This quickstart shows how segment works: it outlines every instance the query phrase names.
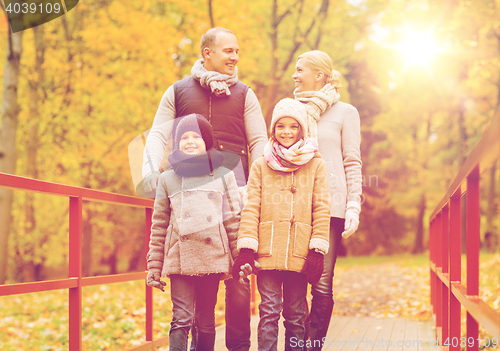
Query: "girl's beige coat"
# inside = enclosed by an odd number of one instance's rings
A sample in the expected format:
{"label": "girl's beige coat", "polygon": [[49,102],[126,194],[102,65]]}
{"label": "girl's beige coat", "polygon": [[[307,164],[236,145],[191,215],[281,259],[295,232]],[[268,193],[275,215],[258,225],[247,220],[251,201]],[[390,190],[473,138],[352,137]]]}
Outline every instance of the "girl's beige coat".
{"label": "girl's beige coat", "polygon": [[330,202],[325,163],[317,153],[313,159],[293,172],[283,172],[270,169],[266,164],[263,157],[255,161],[252,166],[247,187],[248,197],[248,202],[243,209],[238,237],[238,249],[247,248],[254,250],[257,254],[257,260],[263,269],[268,270],[274,269],[300,272],[305,262],[309,249],[317,249],[325,254],[328,250],[329,244]]}

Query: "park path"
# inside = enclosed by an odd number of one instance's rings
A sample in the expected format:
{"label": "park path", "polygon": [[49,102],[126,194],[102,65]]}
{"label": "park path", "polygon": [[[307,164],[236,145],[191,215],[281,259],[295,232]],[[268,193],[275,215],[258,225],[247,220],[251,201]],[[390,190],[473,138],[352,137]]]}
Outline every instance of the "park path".
{"label": "park path", "polygon": [[[397,262],[392,262],[378,264],[352,265],[346,266],[340,265],[336,268],[335,285],[335,308],[327,337],[331,344],[331,349],[349,351],[375,351],[379,350],[402,351],[411,351],[430,350],[436,335],[432,325],[429,298],[429,267],[420,265],[403,265]],[[252,316],[252,346],[251,351],[257,350],[257,332],[258,316]],[[217,332],[216,350],[225,350],[224,343],[224,326],[219,326]],[[280,328],[279,349],[283,348],[284,329],[281,321]],[[391,345],[386,344],[390,340]]]}

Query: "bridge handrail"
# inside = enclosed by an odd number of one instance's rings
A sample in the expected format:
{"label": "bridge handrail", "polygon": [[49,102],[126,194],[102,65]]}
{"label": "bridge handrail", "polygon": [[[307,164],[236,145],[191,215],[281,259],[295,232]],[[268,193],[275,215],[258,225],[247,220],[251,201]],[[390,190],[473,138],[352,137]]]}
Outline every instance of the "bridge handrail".
{"label": "bridge handrail", "polygon": [[[440,343],[443,349],[451,351],[460,351],[462,342],[461,335],[461,305],[467,312],[467,351],[479,351],[479,324],[500,341],[500,314],[479,298],[479,264],[480,242],[480,192],[479,185],[480,175],[492,167],[500,157],[500,109],[495,115],[489,126],[463,165],[443,198],[436,207],[430,218],[429,233],[429,245],[431,282],[431,304]],[[461,285],[461,242],[462,198],[466,193],[466,234],[467,286]]]}

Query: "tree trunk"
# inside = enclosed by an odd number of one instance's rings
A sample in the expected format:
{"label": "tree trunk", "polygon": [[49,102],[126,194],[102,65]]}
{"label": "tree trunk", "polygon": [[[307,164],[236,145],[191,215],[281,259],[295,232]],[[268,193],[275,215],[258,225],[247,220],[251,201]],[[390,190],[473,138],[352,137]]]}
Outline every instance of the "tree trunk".
{"label": "tree trunk", "polygon": [[[2,99],[0,111],[1,115],[0,136],[0,172],[6,173],[15,174],[17,157],[16,152],[16,132],[20,107],[18,103],[18,86],[20,62],[22,51],[22,38],[23,32],[12,33],[9,28],[8,33],[7,57],[5,64]],[[7,267],[8,241],[10,231],[11,217],[11,211],[13,199],[13,190],[0,187],[0,284],[4,284],[6,279]]]}
{"label": "tree trunk", "polygon": [[412,253],[416,254],[421,253],[424,251],[423,236],[424,238],[424,219],[426,207],[426,202],[425,193],[422,193],[420,201],[418,207],[418,214],[416,223],[417,227],[414,247]]}
{"label": "tree trunk", "polygon": [[[40,92],[40,87],[43,80],[44,44],[43,42],[44,26],[38,26],[33,28],[34,33],[35,53],[35,57],[34,68],[29,80],[30,97],[29,114],[29,120],[27,150],[27,166],[26,175],[31,178],[38,179],[39,177],[38,171],[37,154],[39,146],[39,127],[40,115],[39,110]],[[32,258],[31,262],[24,262],[23,268],[24,281],[37,281],[41,279],[39,275],[43,263],[36,260],[38,255],[36,248],[41,246],[44,234],[42,232],[37,236],[34,199],[34,192],[26,192],[26,206],[25,211],[26,219],[25,224],[26,228],[25,233],[31,239],[26,250]]]}

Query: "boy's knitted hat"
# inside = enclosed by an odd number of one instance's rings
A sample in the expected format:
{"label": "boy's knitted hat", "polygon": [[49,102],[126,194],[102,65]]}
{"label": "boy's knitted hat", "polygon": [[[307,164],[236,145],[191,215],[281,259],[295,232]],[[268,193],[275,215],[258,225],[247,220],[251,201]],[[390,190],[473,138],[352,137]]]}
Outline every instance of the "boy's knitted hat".
{"label": "boy's knitted hat", "polygon": [[270,131],[273,136],[274,130],[275,125],[280,118],[285,117],[291,117],[295,119],[299,124],[301,126],[301,130],[304,137],[307,135],[308,128],[307,125],[307,113],[304,104],[296,100],[290,98],[286,98],[279,101],[276,105],[273,111],[272,118],[270,126]]}
{"label": "boy's knitted hat", "polygon": [[177,126],[175,134],[175,144],[174,148],[179,150],[179,145],[181,138],[183,134],[189,131],[193,131],[199,134],[203,138],[205,145],[207,151],[212,148],[214,143],[212,126],[211,125],[206,118],[201,115],[197,114],[191,114],[181,117],[179,117],[180,121]]}

